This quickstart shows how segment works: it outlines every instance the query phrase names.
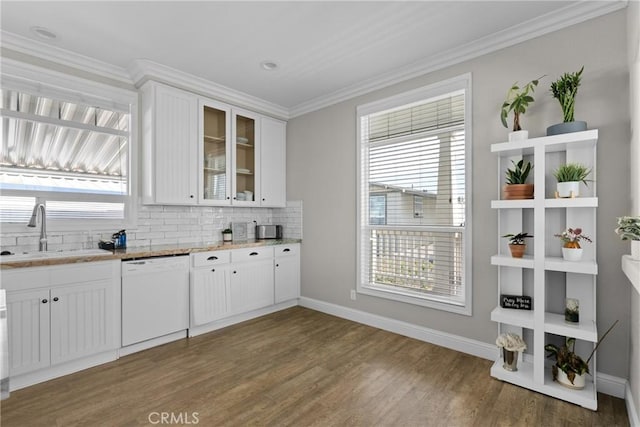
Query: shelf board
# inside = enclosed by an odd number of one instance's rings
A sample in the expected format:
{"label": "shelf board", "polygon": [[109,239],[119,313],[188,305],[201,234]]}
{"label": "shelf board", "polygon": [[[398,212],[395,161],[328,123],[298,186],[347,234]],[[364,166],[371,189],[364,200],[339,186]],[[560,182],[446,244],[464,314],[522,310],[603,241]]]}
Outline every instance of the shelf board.
{"label": "shelf board", "polygon": [[204,167],[203,169],[204,171],[216,174],[225,174],[226,172],[226,170],[222,169],[220,169]]}
{"label": "shelf board", "polygon": [[534,199],[525,199],[523,200],[491,200],[491,208],[496,209],[511,209],[534,208]]}
{"label": "shelf board", "polygon": [[556,271],[572,273],[578,273],[596,275],[598,274],[598,267],[596,262],[592,260],[580,261],[567,261],[560,257],[545,257],[544,264],[545,270],[552,271]]}
{"label": "shelf board", "polygon": [[236,142],[236,146],[239,147],[245,148],[249,148],[253,149],[255,146],[252,144]]}
{"label": "shelf board", "polygon": [[248,172],[242,171],[236,171],[236,174],[239,175],[246,175],[248,176],[253,175],[253,172],[249,171]]}
{"label": "shelf board", "polygon": [[545,204],[544,204],[546,208],[580,208],[584,207],[589,208],[589,207],[594,208],[598,207],[598,197],[578,197],[576,198],[553,198],[545,199]]}
{"label": "shelf board", "polygon": [[546,152],[550,152],[565,151],[569,148],[586,148],[595,147],[598,137],[598,129],[579,132],[534,138],[520,141],[504,142],[491,145],[491,153],[499,153],[503,156],[520,155],[532,154],[535,146],[544,146]]}
{"label": "shelf board", "polygon": [[597,328],[595,322],[590,320],[581,322],[576,324],[565,322],[564,315],[546,312],[544,330],[546,332],[561,336],[571,337],[582,340],[592,342],[597,342],[598,338],[597,333]]}
{"label": "shelf board", "polygon": [[514,372],[505,370],[502,366],[503,362],[501,358],[498,358],[491,368],[490,372],[491,376],[500,380],[533,390],[556,398],[570,402],[592,410],[597,410],[597,396],[595,386],[591,376],[587,375],[585,388],[581,390],[574,390],[563,386],[558,383],[553,381],[550,368],[545,368],[544,379],[544,383],[534,382],[533,375],[534,368],[532,363],[520,360],[518,362],[518,371]]}
{"label": "shelf board", "polygon": [[497,322],[530,329],[534,328],[533,310],[526,310],[510,309],[499,307],[495,307],[491,313],[491,320]]}
{"label": "shelf board", "polygon": [[227,139],[223,136],[214,136],[204,135],[203,139],[207,142],[214,142],[219,143],[227,141],[225,140]]}
{"label": "shelf board", "polygon": [[528,268],[534,268],[534,258],[530,255],[526,255],[522,258],[514,258],[510,255],[504,255],[498,254],[491,257],[491,264],[493,265],[513,267]]}

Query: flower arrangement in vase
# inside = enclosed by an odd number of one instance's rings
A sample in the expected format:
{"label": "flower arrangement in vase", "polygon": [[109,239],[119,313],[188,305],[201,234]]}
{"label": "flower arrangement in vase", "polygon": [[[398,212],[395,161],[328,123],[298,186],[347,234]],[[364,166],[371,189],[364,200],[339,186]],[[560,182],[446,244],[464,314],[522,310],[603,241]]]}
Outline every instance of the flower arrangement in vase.
{"label": "flower arrangement in vase", "polygon": [[618,227],[614,231],[620,236],[621,240],[631,240],[631,258],[640,262],[640,216],[624,216],[617,218]]}
{"label": "flower arrangement in vase", "polygon": [[579,261],[582,256],[582,249],[579,242],[581,241],[592,242],[590,238],[582,233],[582,228],[568,228],[560,234],[555,234],[554,236],[559,238],[563,243],[562,253],[565,260],[570,261]]}
{"label": "flower arrangement in vase", "polygon": [[517,371],[517,367],[518,353],[525,351],[527,347],[522,337],[514,333],[501,333],[496,340],[496,345],[502,349],[503,357],[503,368],[509,371]]}

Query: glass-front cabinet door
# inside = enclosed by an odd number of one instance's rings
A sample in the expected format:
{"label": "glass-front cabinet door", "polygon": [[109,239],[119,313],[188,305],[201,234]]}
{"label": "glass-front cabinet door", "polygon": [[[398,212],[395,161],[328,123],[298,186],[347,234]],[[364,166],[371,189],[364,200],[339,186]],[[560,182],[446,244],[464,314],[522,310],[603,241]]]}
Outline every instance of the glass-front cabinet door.
{"label": "glass-front cabinet door", "polygon": [[234,205],[254,205],[259,198],[257,177],[259,176],[259,116],[249,112],[238,110],[233,110],[233,122],[232,136],[234,147],[234,167],[233,192],[232,196]]}
{"label": "glass-front cabinet door", "polygon": [[227,106],[210,101],[200,100],[201,132],[200,138],[201,146],[199,158],[200,170],[200,202],[207,204],[230,204],[232,191],[231,178],[231,154],[229,149],[230,135],[230,110]]}

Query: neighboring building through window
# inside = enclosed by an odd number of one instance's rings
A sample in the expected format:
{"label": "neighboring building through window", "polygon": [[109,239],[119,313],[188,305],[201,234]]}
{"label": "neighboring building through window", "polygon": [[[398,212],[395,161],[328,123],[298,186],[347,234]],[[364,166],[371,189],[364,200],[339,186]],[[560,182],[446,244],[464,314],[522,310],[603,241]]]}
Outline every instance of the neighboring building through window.
{"label": "neighboring building through window", "polygon": [[77,228],[78,224],[105,226],[112,223],[121,224],[130,217],[134,207],[130,174],[132,135],[132,104],[101,100],[98,105],[82,101],[83,96],[71,94],[67,98],[64,93],[52,89],[50,96],[44,87],[18,88],[2,87],[0,174],[0,223],[6,225],[14,223],[21,224],[28,222],[34,203],[46,203],[47,217],[51,224]]}
{"label": "neighboring building through window", "polygon": [[358,290],[363,293],[429,306],[466,314],[471,312],[470,264],[469,187],[467,183],[470,176],[470,122],[469,118],[470,76],[465,76],[359,107],[359,213],[358,218],[359,240],[359,273]]}

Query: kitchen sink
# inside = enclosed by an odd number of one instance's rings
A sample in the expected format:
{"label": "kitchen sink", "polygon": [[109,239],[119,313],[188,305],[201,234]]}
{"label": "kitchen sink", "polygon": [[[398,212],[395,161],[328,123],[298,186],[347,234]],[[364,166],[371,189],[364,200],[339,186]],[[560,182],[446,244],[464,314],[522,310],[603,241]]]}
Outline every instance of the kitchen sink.
{"label": "kitchen sink", "polygon": [[73,257],[96,256],[103,256],[112,255],[111,251],[100,249],[81,249],[77,250],[44,251],[44,252],[39,251],[19,253],[19,254],[4,255],[0,256],[0,263],[37,260]]}

